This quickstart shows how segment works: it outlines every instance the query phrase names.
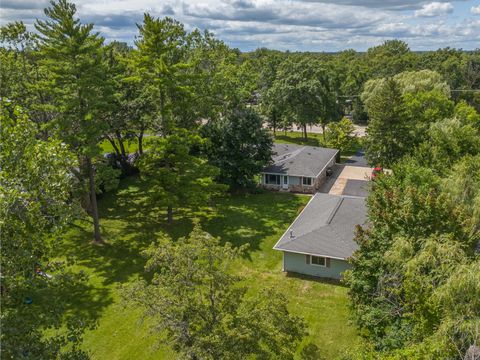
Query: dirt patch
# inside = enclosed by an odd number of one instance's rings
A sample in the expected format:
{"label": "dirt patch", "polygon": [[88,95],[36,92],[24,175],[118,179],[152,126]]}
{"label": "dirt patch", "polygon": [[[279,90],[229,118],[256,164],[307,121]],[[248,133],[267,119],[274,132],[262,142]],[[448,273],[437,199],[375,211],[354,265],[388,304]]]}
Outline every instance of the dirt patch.
{"label": "dirt patch", "polygon": [[307,293],[311,288],[312,287],[310,282],[304,281],[301,287],[300,292],[303,294]]}

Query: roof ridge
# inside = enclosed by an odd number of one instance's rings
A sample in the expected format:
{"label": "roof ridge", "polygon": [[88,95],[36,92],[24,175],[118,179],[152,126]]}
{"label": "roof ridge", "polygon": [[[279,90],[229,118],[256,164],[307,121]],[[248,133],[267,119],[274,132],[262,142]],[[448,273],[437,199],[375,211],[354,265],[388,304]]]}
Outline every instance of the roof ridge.
{"label": "roof ridge", "polygon": [[340,197],[332,212],[328,218],[326,222],[326,225],[329,225],[333,219],[342,203],[343,203],[344,198],[342,197]]}

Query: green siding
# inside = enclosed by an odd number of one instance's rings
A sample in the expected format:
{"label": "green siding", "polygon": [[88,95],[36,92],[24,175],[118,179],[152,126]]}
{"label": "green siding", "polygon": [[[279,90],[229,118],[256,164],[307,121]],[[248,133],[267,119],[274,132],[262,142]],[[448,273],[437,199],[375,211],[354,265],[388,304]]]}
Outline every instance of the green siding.
{"label": "green siding", "polygon": [[288,272],[292,272],[314,276],[337,279],[341,279],[342,275],[341,274],[346,270],[350,268],[350,265],[344,260],[334,259],[330,259],[330,267],[324,267],[308,264],[306,262],[306,255],[288,252],[283,252],[284,260],[284,271]]}

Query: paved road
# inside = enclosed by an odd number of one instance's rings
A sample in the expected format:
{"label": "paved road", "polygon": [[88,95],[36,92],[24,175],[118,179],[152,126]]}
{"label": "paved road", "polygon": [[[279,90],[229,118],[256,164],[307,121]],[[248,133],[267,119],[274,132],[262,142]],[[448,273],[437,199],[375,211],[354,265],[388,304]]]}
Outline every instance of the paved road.
{"label": "paved road", "polygon": [[[358,136],[359,137],[364,137],[366,133],[366,125],[362,125],[354,124],[354,135]],[[321,127],[316,125],[312,125],[307,127],[307,132],[316,133],[321,133],[323,132]],[[301,128],[297,129],[294,127],[293,131],[301,131]]]}
{"label": "paved road", "polygon": [[[354,129],[353,134],[359,137],[364,137],[366,134],[366,125],[362,125],[354,124]],[[307,126],[307,133],[323,134],[323,131],[321,127],[316,125],[311,125],[313,126]],[[292,129],[292,131],[297,132],[302,132],[302,128],[294,125]],[[267,124],[262,125],[266,128],[268,128]],[[280,130],[278,130],[279,132],[280,134]]]}

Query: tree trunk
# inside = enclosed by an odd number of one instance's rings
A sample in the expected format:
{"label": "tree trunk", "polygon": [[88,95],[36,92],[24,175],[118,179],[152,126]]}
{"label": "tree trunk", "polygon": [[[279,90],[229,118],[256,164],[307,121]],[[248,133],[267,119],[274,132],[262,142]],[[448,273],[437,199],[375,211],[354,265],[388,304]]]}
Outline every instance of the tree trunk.
{"label": "tree trunk", "polygon": [[107,136],[107,138],[115,152],[118,157],[120,158],[121,156],[120,150],[118,148],[114,140],[115,139],[110,138],[110,136]]}
{"label": "tree trunk", "polygon": [[272,117],[272,121],[273,133],[274,137],[276,137],[276,132],[277,122],[277,118],[275,114],[274,113]]}
{"label": "tree trunk", "polygon": [[324,142],[325,145],[326,142],[326,132],[325,134],[326,128],[326,124],[324,123],[321,124],[322,129],[322,133]]}
{"label": "tree trunk", "polygon": [[140,155],[143,154],[143,139],[144,131],[143,128],[140,132],[140,134],[138,136],[138,151]]}
{"label": "tree trunk", "polygon": [[118,141],[120,149],[121,155],[124,158],[122,159],[126,159],[127,156],[125,148],[123,141],[123,139],[120,133],[118,132],[116,132],[116,137]]}
{"label": "tree trunk", "polygon": [[96,195],[95,188],[95,180],[94,176],[95,174],[95,170],[92,164],[90,157],[86,157],[86,164],[88,168],[89,180],[90,197],[91,213],[94,225],[94,243],[97,244],[103,243],[100,232],[99,216],[98,211]]}
{"label": "tree trunk", "polygon": [[308,125],[304,124],[303,125],[304,139],[307,140],[307,126]]}
{"label": "tree trunk", "polygon": [[119,158],[124,174],[128,174],[127,175],[132,173],[132,167],[128,160],[127,152],[126,152],[123,139],[121,134],[117,130],[116,134],[116,138],[118,141],[119,146],[120,150],[120,154]]}
{"label": "tree trunk", "polygon": [[116,155],[115,160],[118,160],[122,169],[124,174],[129,174],[130,170],[129,164],[127,162],[127,158],[125,154],[125,150],[124,149],[122,140],[117,137],[119,136],[114,136],[119,140],[120,150],[116,143],[114,138],[113,140],[110,136],[106,136],[112,146],[114,150]]}
{"label": "tree trunk", "polygon": [[172,206],[168,206],[167,211],[167,221],[170,226],[173,222],[173,210]]}

